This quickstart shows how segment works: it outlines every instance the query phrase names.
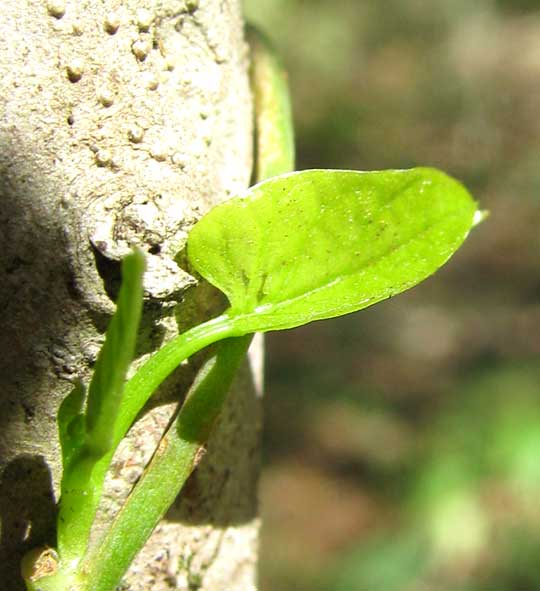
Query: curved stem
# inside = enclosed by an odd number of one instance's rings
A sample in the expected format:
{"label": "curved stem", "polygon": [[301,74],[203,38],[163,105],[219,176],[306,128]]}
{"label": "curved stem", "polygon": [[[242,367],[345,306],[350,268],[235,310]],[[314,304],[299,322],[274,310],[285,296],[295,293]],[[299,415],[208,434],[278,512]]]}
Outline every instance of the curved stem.
{"label": "curved stem", "polygon": [[229,339],[219,344],[216,353],[205,365],[200,372],[177,416],[162,439],[151,461],[100,544],[88,557],[81,566],[80,573],[82,591],[113,591],[135,556],[142,547],[157,524],[172,504],[197,463],[201,448],[206,444],[213,425],[221,410],[234,376],[251,340],[250,336]]}
{"label": "curved stem", "polygon": [[124,389],[122,407],[116,422],[112,447],[116,448],[150,397],[164,380],[186,359],[207,346],[231,336],[237,336],[234,332],[234,324],[232,320],[226,313],[216,318],[196,326],[173,339],[147,360],[127,383]]}
{"label": "curved stem", "polygon": [[68,478],[61,503],[61,512],[69,522],[69,527],[64,535],[59,538],[59,551],[62,567],[69,570],[74,569],[86,551],[91,529],[101,496],[106,474],[115,451],[121,441],[150,397],[161,383],[178,367],[180,363],[208,345],[230,336],[233,330],[233,324],[227,315],[223,315],[182,333],[149,358],[126,384],[123,390],[121,404],[115,423],[110,450],[98,460],[94,457],[81,457],[77,466],[78,470]]}

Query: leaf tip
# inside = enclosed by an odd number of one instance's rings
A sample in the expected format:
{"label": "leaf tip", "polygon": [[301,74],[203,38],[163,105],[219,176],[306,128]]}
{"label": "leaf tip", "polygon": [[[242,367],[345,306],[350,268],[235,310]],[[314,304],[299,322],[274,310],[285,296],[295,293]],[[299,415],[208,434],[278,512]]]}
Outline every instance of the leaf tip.
{"label": "leaf tip", "polygon": [[146,262],[145,257],[143,250],[139,247],[133,247],[131,253],[127,255],[124,259],[124,264],[131,267],[138,273],[142,274],[145,270],[146,266]]}
{"label": "leaf tip", "polygon": [[472,223],[472,227],[475,227],[481,223],[485,220],[490,216],[490,214],[489,210],[477,210],[474,214]]}

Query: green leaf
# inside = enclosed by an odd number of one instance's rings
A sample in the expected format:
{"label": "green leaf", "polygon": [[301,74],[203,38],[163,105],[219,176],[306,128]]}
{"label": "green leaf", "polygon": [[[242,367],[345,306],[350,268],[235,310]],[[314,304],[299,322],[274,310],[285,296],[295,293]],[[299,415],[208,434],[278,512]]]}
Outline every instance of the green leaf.
{"label": "green leaf", "polygon": [[144,257],[139,250],[124,259],[122,266],[122,284],[117,302],[117,308],[107,330],[105,342],[100,351],[88,391],[86,413],[81,414],[84,394],[81,388],[74,390],[60,406],[58,420],[64,466],[62,477],[60,507],[57,525],[59,557],[67,564],[76,562],[85,552],[109,461],[117,441],[115,432],[119,416],[125,403],[123,394],[127,372],[134,354],[143,298],[142,280],[144,269]]}
{"label": "green leaf", "polygon": [[228,296],[231,306],[227,314],[234,326],[233,334],[291,328],[316,320],[338,316],[359,310],[403,291],[419,283],[443,265],[462,243],[473,225],[477,208],[467,191],[456,181],[435,169],[418,168],[409,170],[369,172],[310,170],[275,177],[254,186],[241,197],[227,202],[213,209],[193,227],[188,239],[188,256],[196,270]]}
{"label": "green leaf", "polygon": [[116,311],[107,330],[105,342],[98,356],[89,388],[86,415],[86,445],[99,455],[103,455],[112,447],[115,421],[120,408],[126,375],[134,355],[139,323],[142,309],[143,295],[142,281],[144,269],[144,257],[139,250],[123,259],[122,272],[122,284],[118,298]]}
{"label": "green leaf", "polygon": [[64,399],[59,408],[57,416],[57,421],[59,433],[59,437],[62,453],[62,463],[64,471],[66,471],[75,452],[84,443],[84,417],[82,410],[85,399],[85,389],[83,384],[79,381],[74,386],[69,395]]}

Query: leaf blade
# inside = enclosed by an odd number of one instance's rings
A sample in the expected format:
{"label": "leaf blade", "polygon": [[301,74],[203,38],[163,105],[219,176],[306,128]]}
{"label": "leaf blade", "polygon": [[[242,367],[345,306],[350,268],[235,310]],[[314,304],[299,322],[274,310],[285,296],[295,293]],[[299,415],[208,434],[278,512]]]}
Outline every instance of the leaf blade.
{"label": "leaf blade", "polygon": [[234,319],[238,334],[250,332],[290,328],[312,321],[350,313],[387,298],[417,284],[443,265],[463,241],[472,227],[477,205],[461,185],[443,173],[432,169],[419,168],[410,170],[369,172],[312,170],[276,177],[253,187],[243,196],[218,206],[208,214],[192,229],[188,241],[188,255],[197,271],[226,294],[231,304],[229,315]]}
{"label": "leaf blade", "polygon": [[89,388],[86,412],[86,445],[102,455],[111,449],[114,433],[114,424],[121,406],[123,390],[127,372],[133,359],[140,318],[142,310],[143,290],[144,257],[141,251],[136,251],[125,257],[122,264],[122,284],[118,298],[116,311],[107,330],[105,342],[98,356]]}
{"label": "leaf blade", "polygon": [[80,387],[74,389],[60,407],[57,419],[62,448],[63,462],[60,507],[57,523],[58,549],[61,559],[67,563],[78,560],[85,552],[100,497],[106,470],[110,460],[107,456],[115,446],[115,427],[122,404],[125,378],[134,353],[143,300],[142,283],[144,268],[144,258],[142,252],[136,251],[124,258],[122,265],[123,280],[117,302],[117,308],[107,330],[105,341],[98,356],[89,388],[85,414],[81,413],[85,391]]}

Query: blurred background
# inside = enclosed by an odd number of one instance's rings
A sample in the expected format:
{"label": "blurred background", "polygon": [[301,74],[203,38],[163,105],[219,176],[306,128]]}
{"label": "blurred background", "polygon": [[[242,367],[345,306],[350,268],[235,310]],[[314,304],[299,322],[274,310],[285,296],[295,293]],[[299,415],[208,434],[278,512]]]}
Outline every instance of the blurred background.
{"label": "blurred background", "polygon": [[363,169],[404,168],[419,165],[436,166],[461,179],[492,216],[473,233],[447,267],[412,291],[360,313],[269,336],[262,494],[263,517],[261,591],[530,591],[540,589],[540,1],[528,0],[245,0],[246,17],[268,33],[281,53],[290,75],[297,133],[298,169],[317,167]]}

